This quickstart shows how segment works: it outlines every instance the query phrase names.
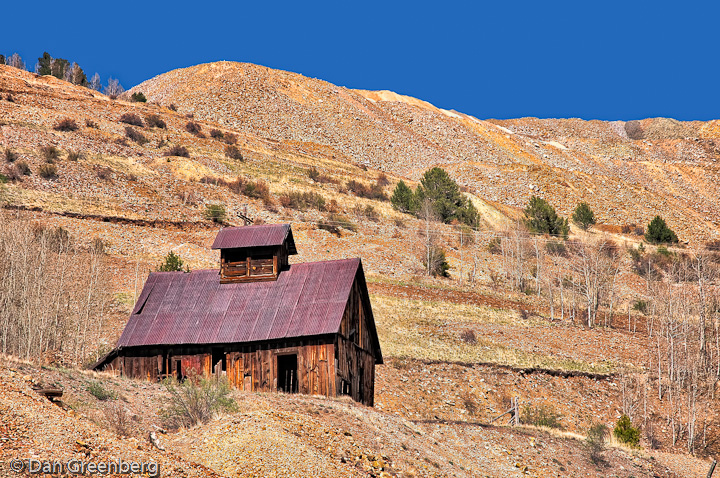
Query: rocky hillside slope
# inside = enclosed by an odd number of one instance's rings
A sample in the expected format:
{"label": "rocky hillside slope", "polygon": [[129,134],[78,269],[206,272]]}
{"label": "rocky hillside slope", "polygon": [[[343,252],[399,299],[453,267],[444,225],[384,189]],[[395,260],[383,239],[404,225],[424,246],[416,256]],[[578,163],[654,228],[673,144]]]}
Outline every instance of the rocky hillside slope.
{"label": "rocky hillside slope", "polygon": [[532,193],[548,198],[566,215],[583,199],[591,205],[602,222],[613,225],[635,224],[644,225],[656,214],[662,214],[685,241],[701,241],[720,236],[720,210],[715,199],[718,195],[720,131],[718,121],[684,123],[662,118],[628,122],[614,122],[525,118],[505,121],[482,121],[464,114],[438,109],[423,101],[391,93],[352,90],[293,73],[243,63],[217,62],[168,72],[136,86],[131,91],[143,91],[151,101],[177,105],[179,111],[250,134],[294,145],[306,154],[374,168],[417,180],[426,169],[439,164],[479,197],[508,206],[524,206]]}

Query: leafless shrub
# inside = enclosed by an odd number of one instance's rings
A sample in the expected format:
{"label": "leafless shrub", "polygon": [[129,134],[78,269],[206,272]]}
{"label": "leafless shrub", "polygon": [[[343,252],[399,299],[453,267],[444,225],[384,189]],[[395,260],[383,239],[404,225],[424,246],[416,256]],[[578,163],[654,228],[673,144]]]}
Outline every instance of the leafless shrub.
{"label": "leafless shrub", "polygon": [[233,145],[228,145],[225,149],[225,154],[228,158],[241,161],[244,159],[241,152],[239,148]]}
{"label": "leafless shrub", "polygon": [[46,163],[41,165],[38,169],[38,174],[42,177],[46,179],[53,179],[57,177],[57,165],[49,163]]}
{"label": "leafless shrub", "polygon": [[143,126],[143,122],[140,116],[134,113],[125,113],[121,115],[119,120],[120,122],[135,126],[141,127]]}
{"label": "leafless shrub", "polygon": [[7,162],[11,163],[17,160],[18,156],[16,152],[9,148],[4,149],[4,157]]}
{"label": "leafless shrub", "polygon": [[224,137],[224,135],[222,131],[216,128],[215,128],[210,131],[210,136],[215,139],[223,139]]}
{"label": "leafless shrub", "polygon": [[102,167],[97,167],[95,171],[97,177],[102,180],[107,181],[111,179],[112,175],[112,169],[111,169],[107,167],[104,167],[100,166]]}
{"label": "leafless shrub", "polygon": [[169,150],[165,152],[164,156],[171,156],[184,157],[189,158],[190,154],[186,147],[178,145],[173,145]]}
{"label": "leafless shrub", "polygon": [[237,135],[233,133],[224,133],[224,141],[229,144],[233,145],[237,143]]}
{"label": "leafless shrub", "polygon": [[129,126],[128,125],[125,129],[126,136],[131,140],[135,142],[140,145],[144,145],[150,141],[140,132],[134,129]]}
{"label": "leafless shrub", "polygon": [[60,150],[56,147],[52,145],[47,145],[40,148],[40,152],[45,161],[49,163],[54,163],[58,159],[60,154]]}
{"label": "leafless shrub", "polygon": [[530,314],[526,309],[522,308],[518,310],[520,318],[525,321],[529,320],[530,318]]}
{"label": "leafless shrub", "polygon": [[79,128],[75,120],[70,118],[65,118],[60,120],[55,124],[53,128],[58,131],[68,132],[75,131]]}
{"label": "leafless shrub", "polygon": [[205,138],[205,136],[203,132],[202,134],[201,126],[197,123],[193,121],[189,121],[186,125],[185,128],[188,132],[200,138]]}
{"label": "leafless shrub", "polygon": [[461,333],[460,337],[463,342],[470,345],[474,345],[477,344],[477,338],[475,333],[474,330],[470,329],[466,329]]}
{"label": "leafless shrub", "polygon": [[95,129],[99,129],[99,128],[98,124],[94,121],[90,119],[86,119],[85,121],[86,127]]}
{"label": "leafless shrub", "polygon": [[325,210],[326,200],[322,195],[312,192],[306,192],[302,193],[298,192],[289,192],[291,193],[284,194],[279,197],[279,201],[282,206],[286,208],[290,208],[300,210],[304,210],[310,208],[316,209],[321,211]]}
{"label": "leafless shrub", "polygon": [[151,115],[146,116],[145,120],[148,126],[152,128],[156,128],[165,129],[166,125],[165,121],[161,119],[159,115],[155,114],[151,114]]}
{"label": "leafless shrub", "polygon": [[114,401],[103,408],[106,426],[117,435],[121,437],[129,437],[135,435],[136,431],[136,426],[127,410],[125,404],[119,401]]}
{"label": "leafless shrub", "polygon": [[82,153],[78,151],[74,150],[68,150],[67,155],[67,159],[70,161],[77,161],[82,157]]}
{"label": "leafless shrub", "polygon": [[182,191],[178,194],[178,198],[182,201],[183,205],[190,205],[195,206],[200,202],[200,198],[192,191]]}
{"label": "leafless shrub", "polygon": [[377,183],[373,184],[370,186],[355,180],[351,180],[346,183],[346,188],[356,196],[366,198],[386,201],[388,198],[384,191],[382,186]]}

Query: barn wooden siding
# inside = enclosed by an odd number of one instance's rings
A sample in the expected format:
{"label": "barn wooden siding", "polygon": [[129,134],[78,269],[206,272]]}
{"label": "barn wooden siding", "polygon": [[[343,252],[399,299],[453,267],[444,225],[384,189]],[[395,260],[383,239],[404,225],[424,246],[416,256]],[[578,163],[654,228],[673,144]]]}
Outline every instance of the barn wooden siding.
{"label": "barn wooden siding", "polygon": [[333,397],[337,395],[335,388],[335,372],[334,345],[330,343],[316,343],[292,347],[285,347],[243,352],[231,352],[226,355],[226,372],[229,382],[240,390],[262,392],[278,392],[278,384],[277,357],[282,355],[297,354],[297,369],[298,393]]}

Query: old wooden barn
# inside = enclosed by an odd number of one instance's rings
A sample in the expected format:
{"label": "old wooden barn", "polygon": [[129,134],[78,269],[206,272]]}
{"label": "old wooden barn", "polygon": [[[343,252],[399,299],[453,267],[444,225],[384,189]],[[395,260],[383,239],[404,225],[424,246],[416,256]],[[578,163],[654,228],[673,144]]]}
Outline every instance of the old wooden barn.
{"label": "old wooden barn", "polygon": [[148,278],[116,347],[92,368],[99,370],[114,370],[126,376],[157,380],[166,376],[186,377],[193,370],[197,373],[224,375],[235,387],[250,391],[276,391],[333,396],[346,395],[367,405],[373,405],[375,366],[383,361],[362,266],[359,258],[289,265],[288,256],[297,253],[290,224],[225,228],[219,232],[212,247],[220,250],[220,270],[200,270],[189,272],[152,272]]}

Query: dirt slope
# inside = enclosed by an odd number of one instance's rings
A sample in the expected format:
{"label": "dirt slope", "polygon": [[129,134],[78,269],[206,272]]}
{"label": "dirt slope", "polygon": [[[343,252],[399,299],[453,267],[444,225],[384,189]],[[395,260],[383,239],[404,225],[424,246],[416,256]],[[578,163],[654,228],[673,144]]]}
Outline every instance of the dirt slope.
{"label": "dirt slope", "polygon": [[171,71],[140,84],[130,91],[142,91],[153,101],[176,104],[180,111],[247,133],[299,145],[309,154],[372,167],[417,180],[427,168],[440,164],[479,197],[511,206],[522,207],[533,193],[549,198],[567,216],[581,199],[590,203],[602,222],[618,225],[634,223],[644,225],[657,213],[662,213],[684,240],[701,240],[719,236],[720,210],[714,198],[718,196],[718,148],[720,137],[715,122],[684,123],[667,119],[648,119],[628,126],[623,122],[524,119],[501,121],[482,121],[459,113],[443,111],[423,101],[389,92],[354,91],[297,74],[244,63],[219,62]]}

